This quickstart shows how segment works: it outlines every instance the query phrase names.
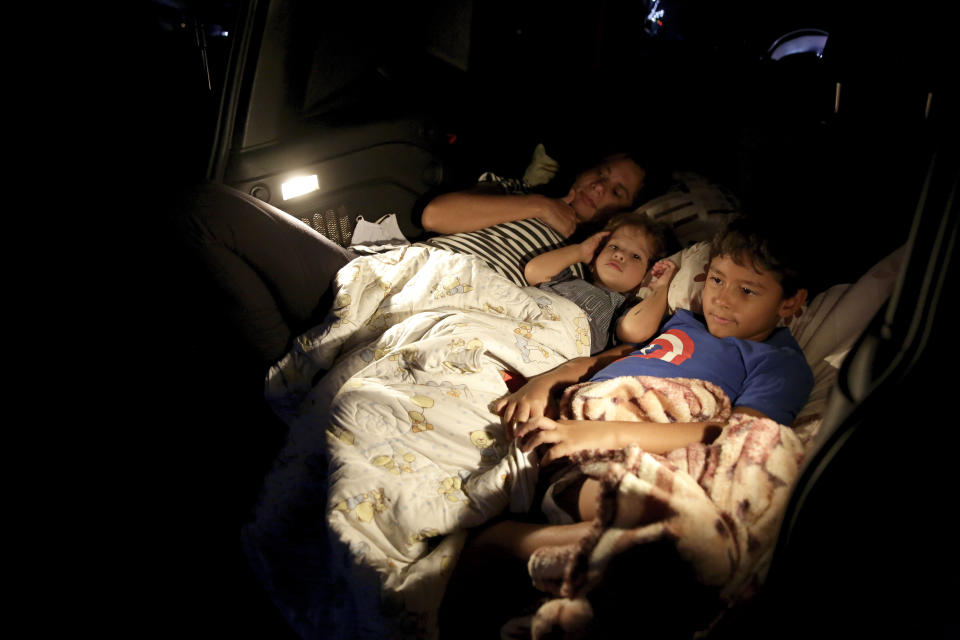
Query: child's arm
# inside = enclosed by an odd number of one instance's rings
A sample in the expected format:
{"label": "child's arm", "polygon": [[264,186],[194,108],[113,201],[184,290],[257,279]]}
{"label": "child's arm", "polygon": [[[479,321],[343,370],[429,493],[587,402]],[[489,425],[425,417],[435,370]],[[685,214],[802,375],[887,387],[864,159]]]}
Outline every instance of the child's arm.
{"label": "child's arm", "polygon": [[610,232],[600,232],[592,235],[581,243],[568,245],[539,255],[527,262],[524,269],[524,276],[530,285],[536,285],[550,280],[556,275],[572,265],[582,261],[588,263],[593,260],[597,249]]}
{"label": "child's arm", "polygon": [[620,345],[594,355],[572,359],[549,371],[533,377],[522,387],[515,392],[497,401],[491,409],[501,416],[501,422],[507,428],[508,437],[513,437],[512,430],[516,424],[547,414],[553,389],[569,386],[587,378],[614,361],[627,355],[634,350],[634,345]]}
{"label": "child's arm", "polygon": [[623,342],[627,342],[636,344],[645,342],[654,336],[662,321],[667,309],[667,296],[669,285],[677,270],[677,265],[669,260],[660,260],[651,269],[651,274],[653,278],[650,283],[651,294],[634,306],[620,318],[617,324],[616,333],[618,339]]}
{"label": "child's arm", "polygon": [[620,449],[632,444],[636,444],[649,453],[664,454],[697,442],[709,444],[720,434],[723,422],[661,423],[618,421],[562,420],[556,421],[541,415],[528,421],[516,428],[519,449],[526,452],[545,444],[551,445],[539,462],[543,467],[558,459],[585,449]]}

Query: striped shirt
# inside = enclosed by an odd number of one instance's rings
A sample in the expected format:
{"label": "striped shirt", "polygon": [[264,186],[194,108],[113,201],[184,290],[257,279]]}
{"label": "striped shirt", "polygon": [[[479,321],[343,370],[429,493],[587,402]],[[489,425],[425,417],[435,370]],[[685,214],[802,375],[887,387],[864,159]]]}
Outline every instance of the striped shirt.
{"label": "striped shirt", "polygon": [[[438,236],[422,242],[427,245],[457,252],[475,255],[483,260],[495,271],[504,276],[519,286],[529,285],[524,276],[524,266],[531,259],[537,255],[564,245],[566,240],[548,225],[539,219],[525,219],[495,225],[481,230]],[[584,264],[579,263],[570,267],[573,275],[579,278],[585,278]]]}
{"label": "striped shirt", "polygon": [[[525,219],[499,224],[483,229],[434,237],[418,243],[462,253],[474,255],[482,259],[495,271],[520,286],[529,285],[524,276],[524,264],[537,255],[566,245],[566,239],[540,219]],[[527,184],[521,180],[506,178],[487,172],[480,177],[478,183],[498,188],[503,194],[524,194],[530,192]],[[579,263],[569,267],[573,277],[586,278],[585,265]]]}
{"label": "striped shirt", "polygon": [[614,319],[627,296],[601,286],[592,284],[583,279],[563,275],[550,282],[541,284],[537,287],[555,293],[577,304],[584,312],[588,319],[591,337],[591,356],[606,349],[609,342]]}

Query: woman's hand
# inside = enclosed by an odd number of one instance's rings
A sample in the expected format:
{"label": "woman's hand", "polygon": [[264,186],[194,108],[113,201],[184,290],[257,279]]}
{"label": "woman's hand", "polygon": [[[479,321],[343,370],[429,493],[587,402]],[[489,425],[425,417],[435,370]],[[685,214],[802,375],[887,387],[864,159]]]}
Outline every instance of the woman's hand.
{"label": "woman's hand", "polygon": [[497,401],[493,406],[493,411],[501,416],[501,422],[504,426],[508,440],[512,439],[517,425],[536,417],[551,415],[556,416],[555,408],[551,403],[551,392],[554,382],[547,377],[531,379],[522,387],[515,392]]}
{"label": "woman's hand", "polygon": [[571,205],[574,193],[572,190],[565,198],[557,199],[539,195],[527,196],[538,199],[539,212],[538,217],[565,238],[570,237],[576,230],[579,221],[575,211]]}
{"label": "woman's hand", "polygon": [[619,448],[616,429],[601,421],[556,421],[544,416],[539,416],[525,422],[516,429],[519,450],[527,452],[543,445],[550,445],[540,460],[540,465],[545,466],[556,460],[582,450]]}

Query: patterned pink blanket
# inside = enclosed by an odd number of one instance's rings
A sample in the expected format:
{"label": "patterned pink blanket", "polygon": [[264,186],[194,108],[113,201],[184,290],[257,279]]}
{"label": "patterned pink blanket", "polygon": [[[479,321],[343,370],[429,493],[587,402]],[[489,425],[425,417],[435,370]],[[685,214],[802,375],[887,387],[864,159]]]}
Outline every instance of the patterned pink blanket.
{"label": "patterned pink blanket", "polygon": [[[692,626],[691,636],[710,627],[726,608],[748,599],[763,579],[789,495],[803,457],[803,446],[792,430],[771,420],[730,413],[730,402],[717,386],[697,380],[652,378],[640,376],[576,385],[565,392],[560,409],[567,418],[671,422],[713,420],[724,421],[722,432],[711,445],[694,444],[662,456],[646,453],[635,445],[619,451],[581,451],[565,478],[579,474],[601,480],[603,488],[598,514],[589,533],[573,546],[540,548],[527,566],[536,587],[552,596],[532,617],[511,624],[528,638],[581,637],[622,627],[637,628],[639,614],[647,622],[664,617],[671,603]],[[664,628],[676,631],[676,620],[666,620]]]}

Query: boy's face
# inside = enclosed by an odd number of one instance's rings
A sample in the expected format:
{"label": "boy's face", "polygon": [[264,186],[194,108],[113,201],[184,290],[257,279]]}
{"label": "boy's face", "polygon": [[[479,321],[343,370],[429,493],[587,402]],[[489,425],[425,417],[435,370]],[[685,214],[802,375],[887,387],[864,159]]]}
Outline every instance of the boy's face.
{"label": "boy's face", "polygon": [[763,342],[769,337],[780,319],[793,315],[806,298],[806,290],[800,290],[792,298],[784,298],[782,287],[774,276],[769,272],[755,268],[751,261],[743,260],[745,266],[738,265],[730,256],[717,256],[711,260],[703,295],[703,311],[710,334],[720,338],[732,337]]}
{"label": "boy's face", "polygon": [[651,256],[653,255],[654,243],[645,230],[635,227],[623,226],[616,229],[607,239],[606,243],[594,260],[592,270],[597,280],[606,287],[620,293],[626,293],[638,287],[646,274]]}

